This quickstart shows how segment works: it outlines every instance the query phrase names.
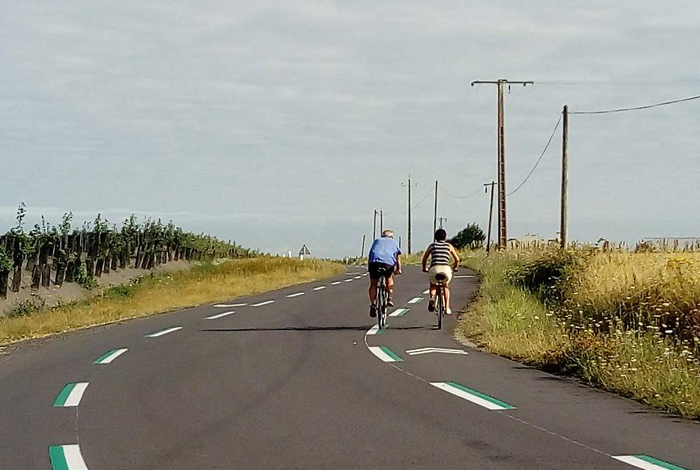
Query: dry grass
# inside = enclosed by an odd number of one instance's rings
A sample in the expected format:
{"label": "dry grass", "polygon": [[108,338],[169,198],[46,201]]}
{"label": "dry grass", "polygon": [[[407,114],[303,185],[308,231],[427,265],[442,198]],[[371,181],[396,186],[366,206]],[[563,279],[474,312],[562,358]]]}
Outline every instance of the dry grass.
{"label": "dry grass", "polygon": [[61,333],[66,331],[124,320],[212,302],[222,301],[272,290],[299,283],[330,277],[343,271],[342,265],[314,260],[302,261],[279,258],[260,258],[231,261],[215,266],[208,263],[190,270],[147,276],[137,282],[120,286],[107,290],[100,296],[88,300],[45,309],[26,316],[0,319],[0,344]]}
{"label": "dry grass", "polygon": [[597,386],[689,418],[700,419],[700,363],[695,356],[698,352],[697,319],[698,301],[700,297],[700,258],[697,254],[641,253],[589,253],[580,270],[567,280],[565,298],[559,303],[545,305],[537,295],[507,282],[507,270],[539,256],[533,252],[519,252],[510,254],[498,254],[488,259],[479,253],[465,258],[465,264],[481,273],[482,283],[479,296],[467,315],[461,318],[457,336],[470,339],[490,351],[547,369],[571,373]]}

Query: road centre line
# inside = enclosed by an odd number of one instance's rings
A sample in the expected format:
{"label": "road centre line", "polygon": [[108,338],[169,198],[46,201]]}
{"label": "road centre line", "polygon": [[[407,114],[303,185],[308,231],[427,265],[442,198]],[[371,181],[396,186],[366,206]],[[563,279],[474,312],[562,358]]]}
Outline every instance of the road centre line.
{"label": "road centre line", "polygon": [[371,346],[367,348],[377,357],[381,360],[385,362],[401,362],[404,360],[388,348],[384,346],[379,347]]}
{"label": "road centre line", "polygon": [[239,303],[235,304],[217,304],[212,307],[219,308],[229,308],[247,306],[248,304],[246,303]]}
{"label": "road centre line", "polygon": [[235,313],[235,311],[227,311],[229,312],[225,312],[207,317],[206,316],[205,320],[213,320],[225,317]]}
{"label": "road centre line", "polygon": [[337,282],[332,282],[331,285],[337,285],[341,284],[341,281],[335,281]]}
{"label": "road centre line", "polygon": [[425,295],[428,294],[429,294],[430,291],[431,290],[427,289],[421,293]]}
{"label": "road centre line", "polygon": [[481,406],[490,410],[510,410],[515,409],[515,407],[506,403],[477,391],[468,388],[454,382],[430,382],[430,384],[440,389],[459,397]]}
{"label": "road centre line", "polygon": [[406,302],[409,304],[415,304],[419,303],[424,300],[422,297],[416,297]]}
{"label": "road centre line", "polygon": [[438,348],[426,347],[428,348],[423,348],[408,350],[405,352],[410,355],[417,355],[433,353],[460,354],[458,355],[468,355],[468,352],[463,350],[455,349],[442,348]]}
{"label": "road centre line", "polygon": [[326,286],[320,286],[315,288],[314,287],[313,291],[318,291],[322,290],[326,288]]}
{"label": "road centre line", "polygon": [[389,314],[390,317],[394,317],[403,316],[407,313],[408,313],[410,309],[406,308],[400,308]]}
{"label": "road centre line", "polygon": [[82,383],[70,383],[66,385],[57,397],[53,405],[55,407],[78,407],[83,395],[89,384],[86,382]]}
{"label": "road centre line", "polygon": [[298,292],[298,293],[287,295],[287,298],[292,298],[300,296],[305,295],[305,292]]}
{"label": "road centre line", "polygon": [[49,446],[49,454],[50,460],[53,470],[88,470],[80,452],[79,445],[75,444],[71,445]]}
{"label": "road centre line", "polygon": [[146,335],[146,338],[156,338],[179,330],[183,328],[181,327],[171,327],[173,328],[169,328],[155,332]]}
{"label": "road centre line", "polygon": [[632,455],[630,456],[613,456],[613,458],[633,466],[646,470],[689,470],[645,455]]}
{"label": "road centre line", "polygon": [[351,282],[355,279],[352,278],[348,278],[350,279],[345,279],[344,282]]}
{"label": "road centre line", "polygon": [[269,301],[265,301],[255,304],[250,305],[253,307],[258,307],[267,305],[271,304],[275,302],[274,300],[267,300]]}
{"label": "road centre line", "polygon": [[375,324],[366,332],[366,335],[375,335],[379,333],[380,331],[379,325]]}
{"label": "road centre line", "polygon": [[120,349],[115,349],[108,352],[96,359],[93,363],[100,365],[109,364],[115,360],[121,355],[128,351],[125,347]]}
{"label": "road centre line", "polygon": [[360,275],[356,276],[355,275],[354,279],[361,279],[362,276]]}

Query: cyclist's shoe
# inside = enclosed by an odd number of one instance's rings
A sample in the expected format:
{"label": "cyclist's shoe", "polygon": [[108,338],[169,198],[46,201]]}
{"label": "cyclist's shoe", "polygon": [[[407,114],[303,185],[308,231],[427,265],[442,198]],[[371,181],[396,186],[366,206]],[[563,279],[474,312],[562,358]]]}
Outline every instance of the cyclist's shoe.
{"label": "cyclist's shoe", "polygon": [[435,310],[435,301],[434,299],[430,299],[428,305],[428,311],[430,312],[434,312]]}
{"label": "cyclist's shoe", "polygon": [[387,301],[388,308],[389,307],[393,307],[394,305],[393,298],[389,297]]}
{"label": "cyclist's shoe", "polygon": [[446,316],[447,315],[451,315],[452,314],[452,310],[449,308],[448,307],[445,311]]}
{"label": "cyclist's shoe", "polygon": [[377,313],[376,312],[376,307],[375,305],[371,305],[370,308],[370,314],[369,312],[370,317],[376,317]]}

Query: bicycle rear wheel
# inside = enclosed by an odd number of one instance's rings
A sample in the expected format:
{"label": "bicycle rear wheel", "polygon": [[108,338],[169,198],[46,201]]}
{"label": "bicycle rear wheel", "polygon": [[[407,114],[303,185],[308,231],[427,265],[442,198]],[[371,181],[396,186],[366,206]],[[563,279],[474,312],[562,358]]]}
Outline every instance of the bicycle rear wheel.
{"label": "bicycle rear wheel", "polygon": [[384,278],[381,278],[378,284],[377,295],[377,318],[378,326],[380,329],[385,327],[386,321],[387,295],[385,282]]}
{"label": "bicycle rear wheel", "polygon": [[445,306],[444,305],[444,301],[443,290],[441,286],[438,286],[436,297],[436,306],[435,306],[437,317],[437,329],[441,329]]}

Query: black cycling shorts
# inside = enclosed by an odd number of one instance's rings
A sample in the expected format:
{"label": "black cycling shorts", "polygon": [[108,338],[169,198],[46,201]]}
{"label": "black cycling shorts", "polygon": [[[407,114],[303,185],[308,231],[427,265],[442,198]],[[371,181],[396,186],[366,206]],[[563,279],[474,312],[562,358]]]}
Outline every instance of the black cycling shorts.
{"label": "black cycling shorts", "polygon": [[393,274],[395,267],[392,265],[377,262],[369,263],[368,268],[369,275],[371,279],[378,279],[383,276],[386,278],[388,278]]}

